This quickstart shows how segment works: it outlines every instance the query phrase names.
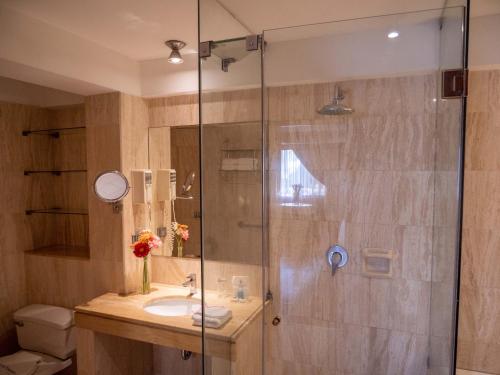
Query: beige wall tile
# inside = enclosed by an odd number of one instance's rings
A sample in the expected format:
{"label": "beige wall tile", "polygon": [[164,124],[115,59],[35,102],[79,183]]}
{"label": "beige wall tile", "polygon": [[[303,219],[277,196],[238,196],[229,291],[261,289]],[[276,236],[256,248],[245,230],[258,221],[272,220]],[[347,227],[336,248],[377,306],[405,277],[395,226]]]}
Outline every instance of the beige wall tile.
{"label": "beige wall tile", "polygon": [[403,225],[433,225],[433,197],[434,177],[433,172],[403,172],[395,174],[394,181],[395,189],[394,194],[393,216],[396,223]]}
{"label": "beige wall tile", "polygon": [[500,196],[500,172],[472,171],[465,171],[464,201],[464,212],[468,213],[464,217],[464,227],[485,230],[494,230],[500,226],[500,216],[497,214],[500,210],[500,200],[491,198]]}

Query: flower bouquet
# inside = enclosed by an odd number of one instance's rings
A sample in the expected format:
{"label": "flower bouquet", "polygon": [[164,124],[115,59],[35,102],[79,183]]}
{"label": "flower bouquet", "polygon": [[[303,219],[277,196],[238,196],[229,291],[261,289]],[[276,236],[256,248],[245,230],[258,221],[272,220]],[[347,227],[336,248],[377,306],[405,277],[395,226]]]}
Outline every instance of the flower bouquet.
{"label": "flower bouquet", "polygon": [[183,245],[189,238],[189,233],[188,226],[184,224],[180,224],[176,222],[172,223],[173,232],[174,232],[177,243],[178,257],[182,257],[183,255]]}
{"label": "flower bouquet", "polygon": [[134,255],[139,258],[143,258],[144,263],[143,266],[142,289],[142,294],[149,294],[151,290],[150,285],[150,279],[148,269],[148,256],[152,250],[160,247],[162,243],[159,237],[153,234],[153,232],[147,229],[146,230],[142,230],[139,234],[138,240],[130,246],[133,250]]}

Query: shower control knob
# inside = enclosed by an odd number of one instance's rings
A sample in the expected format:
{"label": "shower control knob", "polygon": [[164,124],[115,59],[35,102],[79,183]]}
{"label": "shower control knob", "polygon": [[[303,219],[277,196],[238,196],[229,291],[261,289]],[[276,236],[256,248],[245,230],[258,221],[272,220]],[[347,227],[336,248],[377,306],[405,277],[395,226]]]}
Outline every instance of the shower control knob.
{"label": "shower control knob", "polygon": [[273,318],[272,322],[273,326],[278,326],[280,324],[281,320],[281,318],[277,316]]}

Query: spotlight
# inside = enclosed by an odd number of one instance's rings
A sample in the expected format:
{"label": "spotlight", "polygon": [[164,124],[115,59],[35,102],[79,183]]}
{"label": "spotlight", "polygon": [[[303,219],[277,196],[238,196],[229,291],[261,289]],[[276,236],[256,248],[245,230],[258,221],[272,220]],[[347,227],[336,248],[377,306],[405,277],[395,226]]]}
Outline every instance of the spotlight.
{"label": "spotlight", "polygon": [[172,51],[168,59],[168,62],[174,64],[180,64],[184,61],[180,53],[180,49],[181,49],[186,46],[186,43],[182,41],[176,40],[169,40],[164,43],[172,50]]}

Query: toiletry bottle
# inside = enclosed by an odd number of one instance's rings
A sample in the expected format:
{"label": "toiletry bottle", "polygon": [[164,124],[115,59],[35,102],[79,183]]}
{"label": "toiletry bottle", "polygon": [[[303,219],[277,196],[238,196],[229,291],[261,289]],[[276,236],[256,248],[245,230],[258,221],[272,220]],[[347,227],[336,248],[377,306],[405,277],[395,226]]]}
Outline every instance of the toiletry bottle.
{"label": "toiletry bottle", "polygon": [[238,302],[244,302],[245,300],[245,292],[244,288],[243,281],[240,279],[238,287],[237,296]]}

